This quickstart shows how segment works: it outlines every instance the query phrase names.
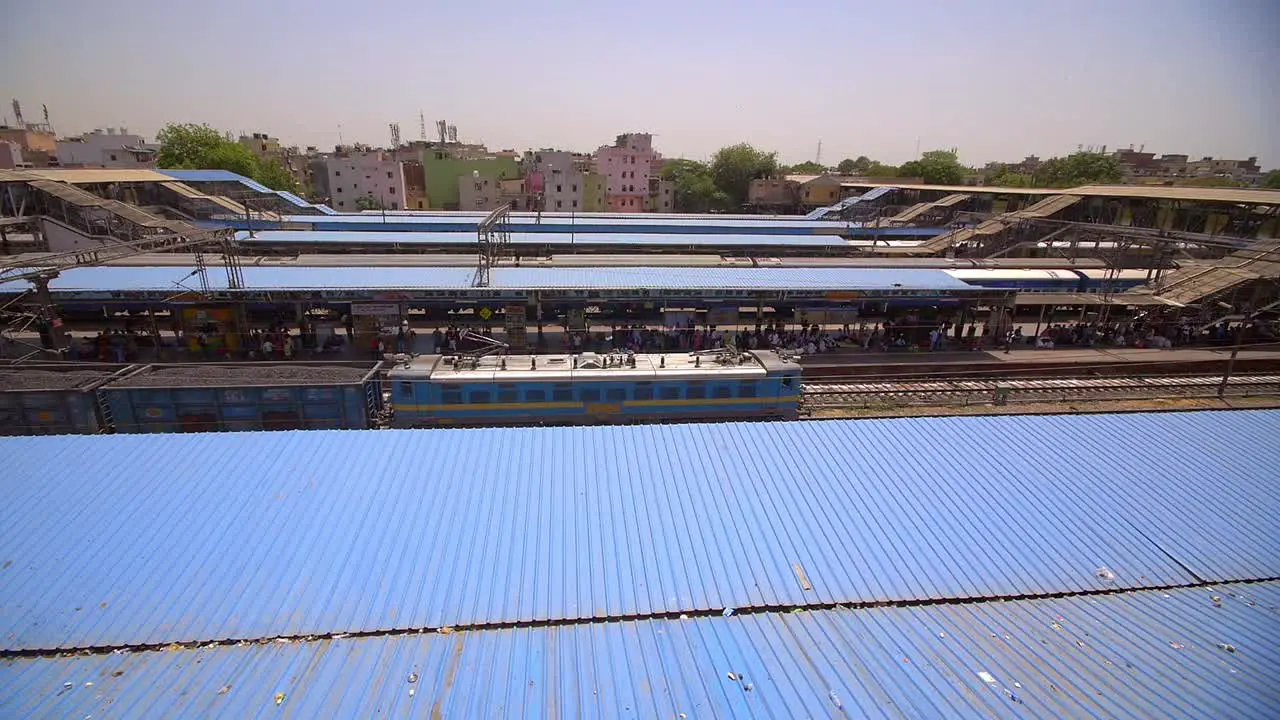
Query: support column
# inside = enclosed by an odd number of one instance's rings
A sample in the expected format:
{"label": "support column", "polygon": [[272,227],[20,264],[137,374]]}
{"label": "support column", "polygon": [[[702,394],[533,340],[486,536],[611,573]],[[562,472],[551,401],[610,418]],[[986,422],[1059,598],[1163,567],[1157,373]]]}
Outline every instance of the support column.
{"label": "support column", "polygon": [[42,277],[32,281],[34,286],[33,294],[41,324],[46,330],[51,350],[60,354],[69,344],[69,339],[66,330],[57,314],[57,309],[48,286],[50,279]]}

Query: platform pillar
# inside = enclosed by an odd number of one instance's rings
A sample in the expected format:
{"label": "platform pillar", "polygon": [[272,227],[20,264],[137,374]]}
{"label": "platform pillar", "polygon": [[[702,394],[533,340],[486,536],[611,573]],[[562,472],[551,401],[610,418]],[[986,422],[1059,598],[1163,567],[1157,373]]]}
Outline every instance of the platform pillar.
{"label": "platform pillar", "polygon": [[61,353],[69,344],[69,338],[64,325],[58,316],[57,307],[52,297],[49,287],[50,278],[42,277],[32,281],[34,286],[33,297],[41,326],[42,341],[47,340],[47,348],[57,353]]}

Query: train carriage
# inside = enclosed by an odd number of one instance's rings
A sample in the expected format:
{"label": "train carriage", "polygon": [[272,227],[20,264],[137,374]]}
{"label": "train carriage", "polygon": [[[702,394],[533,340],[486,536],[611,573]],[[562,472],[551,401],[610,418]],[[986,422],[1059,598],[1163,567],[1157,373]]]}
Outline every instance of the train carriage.
{"label": "train carriage", "polygon": [[1092,293],[1105,292],[1123,292],[1145,284],[1155,276],[1150,270],[1121,270],[1092,268],[1080,269],[1025,269],[969,268],[945,270],[947,274],[954,278],[976,286],[1025,292]]}
{"label": "train carriage", "polygon": [[386,376],[391,389],[395,427],[427,427],[461,425],[508,425],[581,424],[740,419],[783,419],[796,417],[800,388],[800,365],[771,352],[726,350],[702,353],[549,355],[468,357],[433,355],[416,357],[392,368]]}

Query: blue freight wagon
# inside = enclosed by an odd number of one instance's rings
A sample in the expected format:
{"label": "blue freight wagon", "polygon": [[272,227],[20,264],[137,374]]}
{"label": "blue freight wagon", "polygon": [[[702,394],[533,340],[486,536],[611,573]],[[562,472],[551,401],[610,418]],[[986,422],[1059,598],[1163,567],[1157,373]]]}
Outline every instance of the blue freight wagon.
{"label": "blue freight wagon", "polygon": [[314,429],[364,429],[372,427],[382,410],[381,363],[263,363],[213,363],[143,366],[100,387],[104,421],[120,433],[148,433]]}
{"label": "blue freight wagon", "polygon": [[95,387],[134,370],[136,366],[43,363],[8,366],[0,369],[0,435],[94,434],[103,431]]}

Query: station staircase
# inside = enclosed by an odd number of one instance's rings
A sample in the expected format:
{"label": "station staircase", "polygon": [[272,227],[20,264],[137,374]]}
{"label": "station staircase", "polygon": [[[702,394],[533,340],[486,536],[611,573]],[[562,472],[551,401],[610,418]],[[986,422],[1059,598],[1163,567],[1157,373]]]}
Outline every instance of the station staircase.
{"label": "station staircase", "polygon": [[[1067,195],[1052,195],[1024,209],[999,214],[973,227],[956,229],[935,236],[912,248],[906,249],[906,254],[919,255],[932,255],[940,253],[954,246],[979,238],[997,235],[1013,227],[1020,221],[1046,219],[1081,201],[1083,196]],[[956,196],[949,196],[937,202],[941,202]],[[951,204],[961,202],[954,199]]]}
{"label": "station staircase", "polygon": [[[244,205],[222,196],[202,193],[183,182],[173,181],[160,183],[159,186],[170,193],[175,199],[180,210],[194,217],[211,218],[226,216],[244,217],[250,212]],[[255,214],[267,220],[279,220],[279,214],[259,211]]]}
{"label": "station staircase", "polygon": [[867,202],[877,199],[897,189],[891,186],[878,186],[859,196],[848,197],[830,206],[818,208],[805,215],[805,219],[812,220],[826,219],[833,214],[838,217],[860,203]]}
{"label": "station staircase", "polygon": [[1190,305],[1202,303],[1242,285],[1262,279],[1280,280],[1280,239],[1271,239],[1256,242],[1245,248],[1232,253],[1211,265],[1198,265],[1180,269],[1166,275],[1157,283],[1135,288],[1133,292],[1149,294],[1178,305]]}
{"label": "station staircase", "polygon": [[910,222],[921,215],[932,210],[950,208],[970,198],[970,194],[956,193],[944,197],[936,201],[918,203],[907,208],[896,215],[885,219],[884,222],[897,224]]}
{"label": "station staircase", "polygon": [[133,242],[149,236],[163,234],[195,234],[200,230],[186,221],[166,219],[124,202],[100,197],[70,184],[44,179],[26,180],[26,187],[42,196],[43,213],[92,237],[109,237],[122,242]]}

